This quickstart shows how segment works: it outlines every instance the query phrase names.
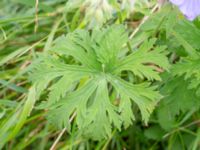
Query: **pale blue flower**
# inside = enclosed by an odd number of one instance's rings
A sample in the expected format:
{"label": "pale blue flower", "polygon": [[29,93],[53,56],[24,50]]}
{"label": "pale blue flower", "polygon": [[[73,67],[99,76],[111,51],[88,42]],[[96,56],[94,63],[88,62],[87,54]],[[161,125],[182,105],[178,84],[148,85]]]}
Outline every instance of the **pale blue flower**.
{"label": "pale blue flower", "polygon": [[181,11],[187,18],[189,20],[193,20],[198,16],[200,15],[200,0],[170,0],[173,4],[177,5]]}

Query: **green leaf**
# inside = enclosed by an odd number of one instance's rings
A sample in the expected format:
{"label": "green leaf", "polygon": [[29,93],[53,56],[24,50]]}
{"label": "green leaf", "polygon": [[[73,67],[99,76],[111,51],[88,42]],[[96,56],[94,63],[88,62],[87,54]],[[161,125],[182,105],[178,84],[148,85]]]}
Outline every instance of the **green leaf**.
{"label": "green leaf", "polygon": [[[147,81],[140,84],[134,84],[125,80],[119,75],[124,71],[131,71],[142,78],[144,77],[150,80],[160,80],[159,72],[155,70],[159,67],[163,69],[168,69],[169,66],[165,51],[164,53],[165,47],[155,47],[156,38],[142,44],[138,50],[131,53],[121,55],[122,50],[128,41],[128,34],[123,26],[119,25],[113,25],[113,26],[99,30],[95,30],[90,33],[84,30],[77,30],[65,36],[61,36],[55,41],[52,49],[39,57],[30,78],[36,86],[37,92],[45,91],[44,93],[47,98],[40,108],[44,108],[48,110],[47,119],[53,124],[60,128],[66,127],[70,130],[71,121],[70,117],[76,114],[75,121],[81,135],[95,139],[100,140],[103,138],[108,138],[111,134],[113,129],[116,128],[120,131],[122,126],[126,128],[131,125],[133,120],[135,119],[132,110],[132,103],[136,103],[139,108],[142,115],[142,119],[146,124],[158,101],[162,98],[155,86],[151,86]],[[74,64],[65,61],[70,58]],[[116,99],[120,99],[119,104],[115,103]],[[118,93],[113,97],[111,97],[112,93]]]}
{"label": "green leaf", "polygon": [[144,133],[147,138],[160,141],[164,135],[165,133],[163,129],[159,126],[158,125],[154,125],[150,127],[144,131]]}
{"label": "green leaf", "polygon": [[70,121],[69,123],[70,117],[75,110],[77,110],[77,114],[76,115],[78,119],[77,122],[80,122],[81,120],[81,116],[85,116],[86,114],[86,105],[89,98],[94,91],[95,91],[96,87],[97,86],[95,81],[93,80],[89,81],[84,85],[84,86],[77,90],[78,91],[73,92],[62,99],[55,105],[55,104],[50,107],[50,110],[48,116],[47,116],[49,121],[55,125],[60,128],[67,126],[69,130],[70,128]]}
{"label": "green leaf", "polygon": [[[118,114],[118,112],[117,107],[116,107],[110,103],[109,95],[107,87],[107,83],[105,79],[101,79],[98,83],[98,87],[93,101],[90,105],[88,109],[87,115],[88,117],[84,119],[83,123],[82,121],[84,127],[83,130],[92,137],[97,139],[101,139],[102,137],[106,138],[106,137],[111,135],[112,128],[111,124],[113,123],[113,125],[117,127],[120,131],[121,127],[121,122],[120,117]],[[95,129],[100,129],[97,131],[95,131]]]}
{"label": "green leaf", "polygon": [[94,52],[92,50],[92,44],[90,40],[92,40],[88,37],[90,33],[84,30],[77,30],[76,32],[70,33],[66,36],[62,36],[57,39],[56,38],[55,45],[52,49],[53,52],[55,52],[60,55],[73,56],[73,57],[84,65],[90,68],[96,68],[99,64],[95,58]]}
{"label": "green leaf", "polygon": [[62,98],[67,94],[65,93],[71,89],[73,88],[71,87],[73,82],[77,81],[80,77],[80,76],[79,74],[77,78],[75,75],[76,74],[69,74],[71,75],[65,74],[67,75],[64,75],[54,84],[50,87],[50,91],[51,90],[49,94],[49,102],[52,103],[56,102],[57,101],[61,98]]}
{"label": "green leaf", "polygon": [[95,47],[94,48],[95,51],[99,61],[103,64],[107,65],[106,66],[110,64],[114,64],[118,58],[119,53],[122,48],[123,44],[125,44],[128,40],[128,35],[123,26],[119,25],[114,25],[110,27],[105,29],[99,30],[94,31],[92,37],[96,43]]}
{"label": "green leaf", "polygon": [[182,38],[186,41],[195,49],[200,49],[199,41],[200,39],[200,29],[197,28],[192,22],[185,20],[181,20],[174,28],[174,29],[177,33],[181,35]]}
{"label": "green leaf", "polygon": [[161,95],[156,91],[155,92],[155,87],[149,87],[149,83],[145,83],[134,85],[126,81],[119,78],[113,76],[109,76],[108,79],[118,92],[120,94],[125,95],[135,102],[138,106],[140,109],[144,122],[147,124],[148,120],[158,101],[159,100],[161,99]]}
{"label": "green leaf", "polygon": [[124,127],[127,128],[130,126],[135,119],[135,118],[132,111],[132,103],[128,96],[124,95],[121,95],[121,99],[119,107],[119,110],[121,114],[121,119],[123,122]]}
{"label": "green leaf", "polygon": [[189,82],[188,82],[182,77],[173,77],[169,78],[163,87],[162,86],[161,93],[165,96],[164,98],[161,102],[157,112],[159,122],[164,129],[168,130],[177,126],[178,124],[176,121],[176,115],[180,114],[181,112],[184,113],[192,109],[196,109],[196,110],[200,107],[200,103],[199,98],[196,94],[196,93],[195,89],[188,89]]}
{"label": "green leaf", "polygon": [[199,88],[200,82],[200,73],[199,69],[200,65],[200,59],[196,59],[187,58],[183,59],[172,68],[172,72],[174,76],[184,76],[185,80],[187,80],[189,84],[188,83],[188,88],[191,89],[196,89],[196,93],[199,97],[200,95],[200,86]]}
{"label": "green leaf", "polygon": [[119,72],[126,70],[129,70],[133,72],[133,73],[141,78],[146,78],[149,80],[161,80],[160,76],[158,71],[156,71],[156,68],[160,67],[161,68],[167,70],[169,69],[169,65],[166,55],[165,51],[165,47],[153,47],[156,41],[156,39],[152,39],[150,40],[145,42],[141,45],[139,49],[135,51],[131,54],[126,57],[124,57],[119,63],[117,67],[116,65],[116,70]]}

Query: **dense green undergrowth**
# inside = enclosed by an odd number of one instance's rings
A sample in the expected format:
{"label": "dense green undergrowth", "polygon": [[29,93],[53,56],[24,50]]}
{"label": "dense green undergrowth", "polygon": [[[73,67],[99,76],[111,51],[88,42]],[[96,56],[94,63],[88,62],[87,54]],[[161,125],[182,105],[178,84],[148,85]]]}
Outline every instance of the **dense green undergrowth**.
{"label": "dense green undergrowth", "polygon": [[32,0],[1,0],[0,5],[0,149],[10,150],[35,149],[33,150],[54,149],[64,150],[69,149],[115,149],[158,150],[162,149],[177,150],[198,150],[200,139],[200,115],[199,111],[200,105],[200,22],[198,18],[192,22],[186,20],[177,9],[167,2],[161,7],[156,0],[137,0],[134,8],[128,0],[117,1],[113,0],[99,0],[95,1],[87,0],[57,0],[53,1],[49,0],[38,1]]}

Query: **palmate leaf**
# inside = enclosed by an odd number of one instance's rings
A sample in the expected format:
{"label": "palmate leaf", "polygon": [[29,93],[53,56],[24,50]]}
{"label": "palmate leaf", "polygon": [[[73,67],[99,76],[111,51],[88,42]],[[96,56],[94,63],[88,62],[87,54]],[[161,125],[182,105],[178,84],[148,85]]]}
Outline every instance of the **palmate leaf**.
{"label": "palmate leaf", "polygon": [[[160,80],[159,74],[156,70],[156,67],[160,67],[167,70],[169,66],[166,55],[163,47],[154,47],[155,39],[146,42],[136,51],[126,56],[120,56],[119,54],[123,47],[128,41],[128,34],[123,26],[118,25],[114,25],[110,27],[90,32],[83,30],[78,30],[65,36],[58,38],[50,51],[42,57],[40,59],[39,63],[35,66],[35,70],[31,74],[31,79],[36,85],[40,85],[40,83],[45,83],[42,88],[36,89],[41,92],[47,89],[45,93],[48,94],[46,103],[44,103],[42,107],[49,110],[47,116],[48,120],[52,123],[61,128],[66,126],[70,131],[70,118],[73,114],[77,114],[75,120],[80,132],[81,133],[95,139],[100,139],[108,137],[111,133],[113,128],[120,130],[122,126],[127,127],[130,125],[135,118],[132,109],[132,103],[136,103],[140,109],[144,122],[147,123],[150,115],[158,101],[161,99],[161,95],[156,91],[156,87],[152,86],[146,80],[146,83],[134,84],[121,78],[121,71],[130,71],[137,76],[150,80]],[[110,97],[113,90],[117,95],[116,99],[119,99],[119,104],[115,104]],[[66,63],[67,56],[72,56],[75,61],[75,64]]]}

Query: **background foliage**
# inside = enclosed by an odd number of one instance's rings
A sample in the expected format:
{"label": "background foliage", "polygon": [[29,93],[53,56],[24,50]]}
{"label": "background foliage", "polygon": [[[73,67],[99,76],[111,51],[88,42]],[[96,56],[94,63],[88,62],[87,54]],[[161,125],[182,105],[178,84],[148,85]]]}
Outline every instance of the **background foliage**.
{"label": "background foliage", "polygon": [[192,22],[187,21],[176,8],[167,2],[162,6],[155,0],[141,0],[135,1],[135,8],[131,1],[125,0],[118,1],[114,0],[53,0],[42,0],[38,2],[34,0],[0,0],[0,149],[34,149],[38,150],[47,149],[129,149],[145,149],[157,150],[161,149],[184,150],[194,150],[199,149],[200,135],[199,125],[200,121],[200,69],[200,22],[198,18]]}

